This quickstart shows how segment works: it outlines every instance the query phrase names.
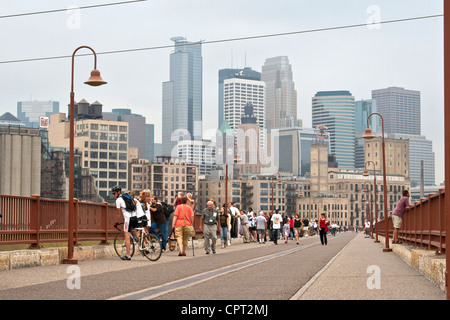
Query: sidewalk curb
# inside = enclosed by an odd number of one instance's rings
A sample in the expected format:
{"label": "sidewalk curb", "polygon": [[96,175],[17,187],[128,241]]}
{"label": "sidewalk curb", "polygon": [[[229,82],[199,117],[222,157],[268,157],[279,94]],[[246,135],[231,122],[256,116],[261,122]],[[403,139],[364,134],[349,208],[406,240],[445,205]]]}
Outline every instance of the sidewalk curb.
{"label": "sidewalk curb", "polygon": [[[445,278],[446,264],[446,258],[445,254],[441,255],[436,254],[434,250],[427,250],[404,244],[392,244],[390,239],[390,247],[394,253],[398,255],[410,266],[426,277],[429,280],[436,285],[444,292],[446,292]],[[382,236],[378,236],[380,242],[384,244],[385,238]]]}
{"label": "sidewalk curb", "polygon": [[[57,248],[28,249],[22,250],[8,251],[0,252],[0,271],[40,266],[60,265],[62,261],[68,257],[68,247],[59,247]],[[84,246],[74,246],[74,259],[82,261],[85,260],[94,260],[117,256],[116,255],[113,244],[106,245]],[[194,248],[204,248],[204,239],[194,240]],[[231,244],[238,244],[243,243],[243,238],[240,237],[231,239]],[[188,245],[188,249],[192,249],[192,241],[189,241]],[[217,240],[220,244],[220,239]]]}

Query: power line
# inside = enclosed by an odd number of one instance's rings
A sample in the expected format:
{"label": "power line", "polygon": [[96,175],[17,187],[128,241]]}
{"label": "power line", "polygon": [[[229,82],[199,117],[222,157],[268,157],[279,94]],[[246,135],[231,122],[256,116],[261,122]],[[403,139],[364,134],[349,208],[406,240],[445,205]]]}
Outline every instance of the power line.
{"label": "power line", "polygon": [[88,9],[102,7],[120,5],[138,2],[148,1],[146,0],[129,0],[131,1],[126,1],[111,3],[102,4],[85,6],[79,7],[74,7],[62,9],[57,9],[42,11],[23,13],[13,14],[0,16],[0,19],[7,18],[11,18],[18,17],[35,15],[52,13],[63,12],[72,9]]}
{"label": "power line", "polygon": [[[361,27],[365,27],[371,24],[364,23],[362,24],[357,24],[341,26],[323,28],[306,30],[262,35],[224,39],[188,43],[185,45],[194,45],[199,43],[206,44],[211,44],[238,41],[258,39],[302,34],[327,31],[347,29]],[[143,51],[172,48],[176,45],[165,45],[159,46],[117,50],[110,51],[98,52],[97,55],[102,55],[124,53]],[[26,62],[50,60],[63,59],[72,57],[72,55],[64,55],[62,56],[58,56],[34,58],[23,59],[3,61],[0,61],[0,64],[6,64]],[[376,24],[388,24],[427,19],[443,17],[443,14],[436,14],[438,15],[433,15],[391,20],[377,22]],[[85,54],[80,54],[77,56],[86,56],[92,53],[87,53]]]}

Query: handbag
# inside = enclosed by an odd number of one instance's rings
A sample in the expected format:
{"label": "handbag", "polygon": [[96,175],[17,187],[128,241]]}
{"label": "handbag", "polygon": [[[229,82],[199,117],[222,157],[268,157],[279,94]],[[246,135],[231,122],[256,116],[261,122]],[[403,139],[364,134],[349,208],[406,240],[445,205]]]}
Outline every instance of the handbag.
{"label": "handbag", "polygon": [[195,230],[193,226],[191,225],[187,225],[186,223],[186,219],[184,211],[184,208],[182,204],[182,206],[183,216],[185,224],[183,227],[183,233],[187,235],[189,237],[194,237],[195,235]]}

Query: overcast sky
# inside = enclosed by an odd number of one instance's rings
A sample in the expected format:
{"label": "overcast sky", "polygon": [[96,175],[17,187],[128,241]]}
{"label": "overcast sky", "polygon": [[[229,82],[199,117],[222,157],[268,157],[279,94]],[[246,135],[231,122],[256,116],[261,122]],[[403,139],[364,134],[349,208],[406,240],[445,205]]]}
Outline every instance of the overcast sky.
{"label": "overcast sky", "polygon": [[[207,41],[297,31],[439,14],[443,13],[443,0],[226,0],[151,0],[142,2],[105,7],[0,19],[0,114],[8,111],[16,115],[17,102],[29,100],[52,100],[60,102],[60,112],[66,112],[69,101],[71,66],[71,58],[17,63],[1,63],[10,60],[71,55],[78,46],[89,45],[97,52],[171,45],[170,37],[183,36],[190,41]],[[311,126],[311,99],[317,91],[334,90],[349,90],[357,100],[370,99],[372,90],[395,86],[421,91],[422,114],[422,134],[433,141],[433,147],[436,154],[436,184],[443,181],[444,134],[443,125],[444,103],[443,68],[443,17],[384,25],[377,28],[364,27],[203,45],[203,127],[206,134],[217,127],[218,83],[218,70],[222,68],[248,66],[260,72],[266,58],[283,55],[288,56],[293,69],[295,85],[298,92],[298,114],[307,128]],[[169,80],[169,58],[172,48],[124,53],[98,55],[98,68],[108,85],[95,88],[84,85],[93,66],[93,56],[77,57],[75,63],[75,100],[100,101],[105,112],[115,108],[129,108],[147,118],[147,122],[155,124],[156,141],[161,142],[162,82]],[[0,16],[20,13],[77,7],[124,1],[120,0],[70,0],[23,1],[0,0]],[[79,54],[90,52],[80,49]]]}

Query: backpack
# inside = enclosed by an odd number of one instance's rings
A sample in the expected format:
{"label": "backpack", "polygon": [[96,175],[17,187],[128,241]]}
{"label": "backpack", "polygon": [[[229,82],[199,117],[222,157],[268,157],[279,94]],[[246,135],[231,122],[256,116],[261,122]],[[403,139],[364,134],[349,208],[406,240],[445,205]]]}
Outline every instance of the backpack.
{"label": "backpack", "polygon": [[124,201],[126,206],[125,210],[129,212],[133,212],[136,211],[136,204],[133,198],[130,194],[126,193],[124,194],[122,194],[121,197],[122,197]]}
{"label": "backpack", "polygon": [[162,206],[164,214],[168,222],[170,216],[175,210],[173,205],[168,204],[165,202],[160,202]]}

